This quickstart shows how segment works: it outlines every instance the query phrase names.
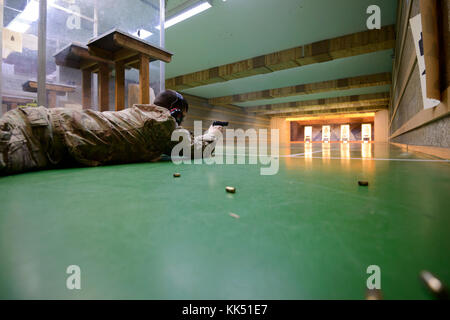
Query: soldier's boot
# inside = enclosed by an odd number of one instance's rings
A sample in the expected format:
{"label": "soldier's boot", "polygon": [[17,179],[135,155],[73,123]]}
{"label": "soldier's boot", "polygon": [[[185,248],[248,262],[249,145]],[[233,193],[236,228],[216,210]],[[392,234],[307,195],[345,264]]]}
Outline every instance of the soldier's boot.
{"label": "soldier's boot", "polygon": [[46,150],[43,150],[41,143],[36,135],[36,127],[45,126],[45,123],[36,123],[36,120],[29,115],[34,115],[40,111],[38,109],[27,112],[29,108],[24,108],[24,110],[16,109],[5,114],[0,121],[0,150],[1,154],[0,161],[0,175],[6,175],[29,171],[45,167],[48,163],[45,154]]}
{"label": "soldier's boot", "polygon": [[0,122],[0,175],[4,175],[6,174],[7,166],[7,145],[9,141],[11,134],[7,127],[6,123],[4,123]]}

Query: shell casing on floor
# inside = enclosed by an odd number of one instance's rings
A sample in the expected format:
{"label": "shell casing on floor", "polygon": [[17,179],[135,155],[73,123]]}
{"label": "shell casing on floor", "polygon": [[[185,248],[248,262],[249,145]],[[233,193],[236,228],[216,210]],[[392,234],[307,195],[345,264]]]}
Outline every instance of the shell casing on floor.
{"label": "shell casing on floor", "polygon": [[439,299],[443,299],[447,300],[449,298],[447,290],[440,280],[434,275],[430,272],[425,270],[420,273],[420,277],[425,284],[428,289]]}
{"label": "shell casing on floor", "polygon": [[366,293],[366,300],[383,300],[382,292],[381,289],[368,289]]}
{"label": "shell casing on floor", "polygon": [[228,186],[227,185],[226,190],[228,193],[235,193],[236,192],[236,188]]}

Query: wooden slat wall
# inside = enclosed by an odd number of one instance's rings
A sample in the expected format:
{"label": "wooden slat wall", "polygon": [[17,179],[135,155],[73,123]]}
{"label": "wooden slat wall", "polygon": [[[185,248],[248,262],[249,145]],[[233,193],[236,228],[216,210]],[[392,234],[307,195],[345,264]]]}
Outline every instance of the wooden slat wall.
{"label": "wooden slat wall", "polygon": [[220,97],[209,99],[209,103],[216,105],[233,104],[243,102],[270,99],[294,96],[306,95],[324,92],[345,90],[375,86],[391,85],[392,73],[382,73],[380,74],[376,74],[326,81],[304,84],[293,86],[246,93]]}
{"label": "wooden slat wall", "polygon": [[[432,109],[424,110],[421,87],[414,42],[409,23],[409,19],[420,13],[420,0],[400,0],[399,9],[401,10],[397,24],[397,32],[396,55],[393,71],[393,83],[390,107],[390,122],[389,126],[391,142],[414,145],[441,147],[450,148],[450,142],[448,122],[450,111],[448,101],[448,92],[450,73],[449,69],[450,65],[449,35],[449,26],[448,19],[450,7],[448,0],[436,0],[442,12],[443,22],[441,26],[442,35],[441,40],[441,89],[443,102],[438,106]],[[427,134],[416,134],[419,130]],[[448,134],[442,135],[442,130]]]}
{"label": "wooden slat wall", "polygon": [[250,128],[259,129],[261,128],[270,129],[270,117],[258,116],[247,114],[244,108],[241,108],[233,106],[216,106],[210,105],[206,99],[192,96],[184,94],[184,97],[189,101],[189,111],[187,116],[182,125],[185,128],[191,131],[193,130],[194,122],[201,120],[202,122],[203,129],[207,129],[211,125],[213,121],[229,121],[229,128],[239,129],[240,128],[245,130]]}
{"label": "wooden slat wall", "polygon": [[389,93],[377,93],[373,94],[367,94],[363,95],[349,96],[312,100],[277,104],[253,107],[249,107],[247,108],[249,112],[253,112],[259,114],[276,115],[294,113],[300,113],[308,111],[326,111],[330,109],[334,109],[345,108],[343,109],[360,107],[365,108],[380,107],[380,110],[387,107],[389,100]]}
{"label": "wooden slat wall", "polygon": [[180,76],[166,80],[166,87],[170,89],[180,90],[257,75],[317,63],[393,48],[395,43],[395,36],[394,25],[382,27],[381,30],[370,30],[321,41],[248,59]]}

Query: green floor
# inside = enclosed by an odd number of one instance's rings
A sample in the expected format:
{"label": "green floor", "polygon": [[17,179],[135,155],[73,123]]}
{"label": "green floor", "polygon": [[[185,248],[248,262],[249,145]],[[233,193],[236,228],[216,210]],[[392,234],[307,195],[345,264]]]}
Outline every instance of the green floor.
{"label": "green floor", "polygon": [[[92,299],[364,299],[367,276],[366,268],[373,264],[381,266],[381,285],[385,299],[432,299],[417,275],[424,269],[430,270],[450,286],[450,163],[434,162],[432,158],[416,153],[406,153],[396,147],[385,145],[372,145],[371,155],[378,160],[362,159],[361,144],[352,144],[350,153],[341,153],[340,144],[332,144],[330,152],[321,153],[322,144],[314,144],[311,157],[280,157],[280,172],[274,176],[260,176],[259,165],[175,165],[168,162],[38,172],[0,178],[0,298],[50,299]],[[67,290],[66,285],[66,267],[78,264],[81,268],[81,290]],[[303,143],[281,150],[284,155],[304,152]],[[224,186],[236,186],[237,194],[227,194]],[[358,187],[359,179],[369,180],[369,187]],[[181,178],[172,178],[173,172],[181,172]],[[344,155],[350,155],[351,159],[340,159]]]}

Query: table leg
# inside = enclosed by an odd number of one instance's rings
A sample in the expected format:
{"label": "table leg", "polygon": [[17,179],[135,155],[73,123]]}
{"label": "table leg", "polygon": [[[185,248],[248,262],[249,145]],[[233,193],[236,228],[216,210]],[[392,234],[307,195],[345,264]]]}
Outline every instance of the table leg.
{"label": "table leg", "polygon": [[92,105],[91,103],[92,91],[91,93],[92,87],[91,89],[92,78],[92,74],[90,70],[82,70],[82,103],[83,109],[90,109]]}
{"label": "table leg", "polygon": [[48,107],[51,108],[55,108],[56,106],[56,92],[54,91],[47,91],[47,99]]}
{"label": "table leg", "polygon": [[99,110],[102,111],[109,111],[109,69],[107,64],[105,63],[101,63],[100,65],[99,63],[98,84],[98,96],[99,102],[98,100]]}
{"label": "table leg", "polygon": [[123,61],[119,61],[115,63],[115,70],[116,74],[115,81],[115,110],[118,111],[123,110],[125,106],[125,88],[124,90],[125,82],[125,69]]}
{"label": "table leg", "polygon": [[149,104],[150,102],[150,93],[149,88],[150,84],[149,75],[149,57],[143,54],[140,55],[139,68],[139,80],[140,92],[139,99],[139,103],[142,104]]}

